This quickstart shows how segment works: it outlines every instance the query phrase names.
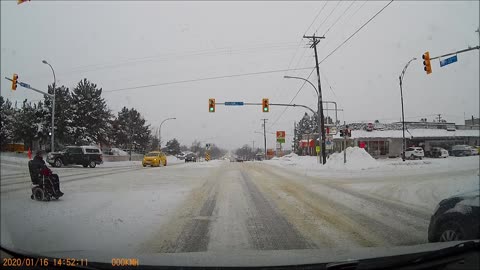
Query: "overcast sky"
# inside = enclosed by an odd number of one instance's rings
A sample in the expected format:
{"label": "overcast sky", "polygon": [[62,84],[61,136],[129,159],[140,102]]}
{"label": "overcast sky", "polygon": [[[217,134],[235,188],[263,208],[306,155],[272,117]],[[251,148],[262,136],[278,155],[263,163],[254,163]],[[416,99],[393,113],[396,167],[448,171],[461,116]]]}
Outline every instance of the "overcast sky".
{"label": "overcast sky", "polygon": [[[304,34],[326,35],[318,46],[319,60],[323,59],[388,2],[338,2],[332,1],[288,2],[134,2],[118,1],[50,2],[36,0],[19,5],[14,1],[1,1],[1,95],[13,101],[44,99],[41,95],[20,87],[15,91],[10,91],[10,82],[2,78],[17,73],[21,80],[43,90],[53,81],[51,70],[40,61],[44,59],[51,63],[57,73],[57,84],[73,88],[84,77],[104,89],[103,95],[114,114],[124,106],[137,108],[151,126],[158,126],[164,118],[177,117],[162,126],[162,139],[167,140],[175,137],[183,144],[190,145],[194,139],[233,149],[244,144],[263,146],[262,128],[260,119],[267,118],[267,131],[286,130],[288,149],[290,147],[294,123],[305,113],[305,109],[272,107],[269,113],[262,113],[260,106],[229,107],[217,106],[215,113],[208,113],[208,98],[216,98],[217,102],[232,101],[261,102],[262,98],[269,98],[271,103],[289,103],[302,84],[301,80],[283,79],[284,75],[307,77],[311,69],[164,85],[121,91],[112,90],[139,86],[245,73],[314,67],[313,50],[308,47],[308,40],[301,39]],[[413,57],[419,58],[428,49],[431,57],[479,45],[479,1],[442,1],[433,2],[395,1],[343,46],[320,64],[323,100],[336,101],[344,111],[338,115],[340,121],[389,122],[401,120],[401,109],[398,77],[406,63]],[[475,50],[458,55],[458,62],[441,68],[437,59],[432,61],[433,74],[426,75],[420,60],[412,62],[405,77],[404,88],[405,113],[408,120],[431,119],[439,112],[445,120],[461,124],[464,118],[479,115],[479,51]],[[292,103],[316,107],[316,98],[314,90],[306,84]],[[267,139],[269,148],[275,147],[273,133]],[[316,84],[315,72],[309,79]]]}

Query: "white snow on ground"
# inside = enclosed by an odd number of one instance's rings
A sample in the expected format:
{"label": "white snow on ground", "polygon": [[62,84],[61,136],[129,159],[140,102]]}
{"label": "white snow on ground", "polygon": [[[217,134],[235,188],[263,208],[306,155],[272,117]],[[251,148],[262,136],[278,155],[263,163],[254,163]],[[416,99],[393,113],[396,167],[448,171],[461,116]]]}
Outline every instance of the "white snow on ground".
{"label": "white snow on ground", "polygon": [[[30,200],[30,185],[28,175],[24,178],[12,179],[25,170],[26,157],[9,157],[4,159],[2,155],[2,176],[10,176],[2,180],[1,209],[1,234],[2,244],[10,247],[44,253],[57,250],[67,251],[78,250],[110,250],[114,252],[137,252],[139,244],[144,242],[155,233],[162,224],[168,220],[192,189],[203,183],[203,179],[210,173],[210,169],[198,164],[177,165],[157,168],[143,168],[140,162],[109,162],[102,165],[133,164],[139,166],[127,172],[121,172],[115,169],[110,170],[86,169],[80,166],[69,168],[54,168],[60,175],[61,188],[65,195],[57,201],[43,202]],[[174,157],[168,157],[171,165],[180,162]],[[78,174],[71,177],[61,177],[67,172]],[[219,162],[209,162],[209,167],[218,166]],[[84,178],[78,178],[82,172],[88,173]],[[19,162],[18,164],[11,164],[11,160]],[[19,184],[12,185],[13,180]]]}
{"label": "white snow on ground", "polygon": [[466,192],[479,189],[480,185],[480,161],[479,156],[461,157],[450,157],[443,159],[426,158],[422,160],[408,161],[403,162],[401,158],[373,160],[367,153],[353,149],[347,150],[347,164],[343,166],[343,153],[332,154],[325,165],[318,164],[318,157],[289,155],[274,160],[264,161],[264,163],[290,170],[301,176],[308,176],[317,178],[321,181],[329,181],[333,183],[339,183],[347,187],[384,198],[418,206],[431,210],[443,199]]}

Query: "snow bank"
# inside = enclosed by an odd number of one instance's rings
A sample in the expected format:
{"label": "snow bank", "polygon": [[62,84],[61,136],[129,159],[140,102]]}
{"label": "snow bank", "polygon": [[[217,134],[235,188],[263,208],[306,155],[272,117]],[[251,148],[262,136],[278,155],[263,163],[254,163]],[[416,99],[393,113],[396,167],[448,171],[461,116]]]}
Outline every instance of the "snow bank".
{"label": "snow bank", "polygon": [[356,147],[348,147],[346,150],[347,159],[347,163],[344,163],[344,152],[331,154],[327,161],[326,166],[327,168],[334,169],[360,170],[362,170],[379,167],[380,165],[373,157],[362,148]]}

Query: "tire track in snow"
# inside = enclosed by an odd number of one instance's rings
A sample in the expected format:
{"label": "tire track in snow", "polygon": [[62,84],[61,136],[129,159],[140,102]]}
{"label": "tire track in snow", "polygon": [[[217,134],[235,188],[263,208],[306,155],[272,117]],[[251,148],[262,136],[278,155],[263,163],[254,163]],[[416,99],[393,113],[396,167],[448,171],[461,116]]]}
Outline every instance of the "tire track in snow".
{"label": "tire track in snow", "polygon": [[254,183],[244,169],[241,169],[241,174],[243,179],[244,185],[254,209],[253,216],[250,216],[247,221],[247,228],[250,234],[252,244],[254,248],[262,250],[278,250],[301,249],[314,248],[315,245],[306,240],[289,222],[276,208],[276,207],[267,200],[262,193]]}

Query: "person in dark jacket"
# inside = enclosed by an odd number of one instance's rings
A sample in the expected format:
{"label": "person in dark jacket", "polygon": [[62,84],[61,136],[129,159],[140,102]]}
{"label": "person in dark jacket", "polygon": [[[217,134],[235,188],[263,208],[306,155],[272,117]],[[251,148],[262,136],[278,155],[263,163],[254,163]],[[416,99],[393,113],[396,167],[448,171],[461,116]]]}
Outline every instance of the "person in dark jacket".
{"label": "person in dark jacket", "polygon": [[60,189],[59,178],[57,174],[53,174],[51,170],[47,167],[45,162],[43,158],[43,152],[44,151],[41,150],[37,151],[35,156],[33,159],[32,164],[35,170],[36,171],[41,175],[49,177],[50,178],[53,184],[54,191],[56,195],[60,196],[64,195],[64,193],[60,191]]}

